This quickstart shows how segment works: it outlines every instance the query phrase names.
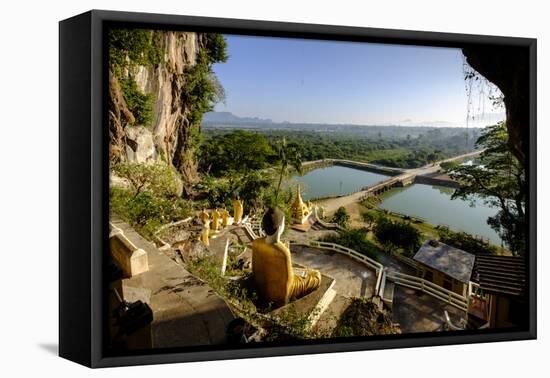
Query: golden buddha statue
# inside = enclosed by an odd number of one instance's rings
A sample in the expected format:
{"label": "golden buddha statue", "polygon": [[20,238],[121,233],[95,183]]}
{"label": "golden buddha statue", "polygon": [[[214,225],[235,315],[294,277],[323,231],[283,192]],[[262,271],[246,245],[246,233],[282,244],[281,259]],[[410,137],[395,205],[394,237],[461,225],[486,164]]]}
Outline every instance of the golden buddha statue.
{"label": "golden buddha statue", "polygon": [[208,220],[206,220],[203,226],[201,233],[200,239],[203,243],[204,245],[209,246],[209,239],[210,225],[210,221]]}
{"label": "golden buddha statue", "polygon": [[300,185],[297,186],[296,196],[294,201],[291,207],[292,220],[294,224],[304,224],[310,215],[310,206],[309,206],[303,202],[300,191]]}
{"label": "golden buddha statue", "polygon": [[212,212],[212,222],[211,229],[216,232],[218,231],[219,226],[220,214],[217,209],[214,209]]}
{"label": "golden buddha statue", "polygon": [[240,223],[242,219],[244,210],[243,203],[238,197],[233,200],[234,216],[234,223],[239,224],[241,224]]}
{"label": "golden buddha statue", "polygon": [[229,212],[224,208],[223,208],[220,213],[222,218],[222,227],[225,228],[228,226],[229,222]]}
{"label": "golden buddha statue", "polygon": [[299,298],[311,292],[319,287],[321,282],[321,275],[319,271],[306,269],[293,269],[291,259],[290,250],[280,239],[284,229],[284,214],[279,208],[269,208],[262,220],[262,225],[267,237],[255,239],[252,244],[252,267],[254,283],[259,296],[267,303],[272,303],[278,306],[286,304],[290,300]]}
{"label": "golden buddha statue", "polygon": [[202,223],[202,224],[206,224],[207,221],[209,221],[209,214],[203,209],[199,215],[200,216],[198,216]]}

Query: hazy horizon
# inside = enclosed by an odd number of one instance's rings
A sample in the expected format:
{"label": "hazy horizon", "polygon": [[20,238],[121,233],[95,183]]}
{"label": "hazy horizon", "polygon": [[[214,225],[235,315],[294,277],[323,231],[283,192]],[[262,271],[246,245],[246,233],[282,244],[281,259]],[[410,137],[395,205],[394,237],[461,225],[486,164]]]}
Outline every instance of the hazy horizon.
{"label": "hazy horizon", "polygon": [[470,107],[470,116],[474,114],[474,119],[467,119],[468,109],[468,99],[463,69],[463,57],[460,49],[451,48],[376,44],[368,43],[225,35],[227,41],[229,58],[227,62],[214,65],[214,70],[226,92],[226,102],[215,105],[216,112],[230,112],[240,117],[254,117],[270,119],[274,122],[367,125],[380,126],[384,125],[450,127],[484,126],[504,118],[503,109],[494,109],[488,94],[480,90]]}

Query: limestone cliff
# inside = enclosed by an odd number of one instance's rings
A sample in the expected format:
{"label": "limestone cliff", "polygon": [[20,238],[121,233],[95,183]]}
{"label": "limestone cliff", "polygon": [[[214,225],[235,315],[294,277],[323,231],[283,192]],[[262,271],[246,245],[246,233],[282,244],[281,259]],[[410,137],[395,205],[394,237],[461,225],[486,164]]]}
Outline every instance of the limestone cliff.
{"label": "limestone cliff", "polygon": [[[166,32],[154,31],[151,42],[161,55],[159,63],[150,65],[137,64],[124,68],[115,74],[112,65],[110,72],[109,126],[110,134],[110,157],[112,161],[149,162],[163,160],[179,169],[186,183],[193,184],[197,179],[197,167],[190,138],[193,129],[200,126],[191,124],[189,117],[192,105],[185,97],[186,76],[185,72],[196,64],[199,51],[205,47],[206,35],[187,32]],[[121,83],[130,76],[141,92],[149,96],[152,103],[152,118],[148,125],[139,124],[129,107]]]}

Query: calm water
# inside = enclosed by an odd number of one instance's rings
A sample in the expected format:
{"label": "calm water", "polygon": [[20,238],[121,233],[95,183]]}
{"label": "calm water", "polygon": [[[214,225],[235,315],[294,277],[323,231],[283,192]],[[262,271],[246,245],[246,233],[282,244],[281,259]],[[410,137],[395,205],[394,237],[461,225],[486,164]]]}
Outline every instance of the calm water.
{"label": "calm water", "polygon": [[451,229],[462,231],[487,238],[495,244],[500,245],[501,240],[494,230],[490,228],[486,221],[488,217],[495,215],[498,210],[487,206],[480,200],[476,200],[471,208],[470,202],[458,199],[451,200],[451,196],[454,190],[446,187],[414,184],[404,188],[395,189],[383,195],[383,202],[379,207],[392,211],[424,218],[427,222],[435,225],[440,224],[448,225]]}
{"label": "calm water", "polygon": [[[475,201],[474,207],[470,207],[470,202],[457,199],[451,201],[451,196],[454,190],[445,187],[415,184],[404,188],[394,189],[383,196],[383,201],[380,207],[392,211],[420,217],[433,225],[441,224],[448,225],[451,229],[462,231],[487,238],[497,245],[501,245],[501,238],[485,223],[488,217],[496,214],[497,209],[488,207],[480,200]],[[293,181],[300,183],[302,187],[303,199],[309,199],[346,194],[357,191],[366,186],[385,180],[388,176],[346,167],[332,166],[311,171],[302,176],[294,177]]]}
{"label": "calm water", "polygon": [[358,191],[366,186],[374,184],[385,180],[388,176],[376,173],[338,166],[315,169],[302,176],[295,176],[293,180],[301,185],[304,200],[332,196],[347,194]]}

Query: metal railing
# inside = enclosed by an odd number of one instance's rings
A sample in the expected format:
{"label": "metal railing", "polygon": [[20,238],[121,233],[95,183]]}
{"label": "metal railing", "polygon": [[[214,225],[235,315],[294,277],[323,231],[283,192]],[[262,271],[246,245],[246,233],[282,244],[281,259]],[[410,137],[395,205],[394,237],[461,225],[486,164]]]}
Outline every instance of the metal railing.
{"label": "metal railing", "polygon": [[413,289],[421,291],[435,298],[445,302],[459,309],[468,312],[468,297],[453,292],[422,278],[397,272],[392,271],[387,273],[387,278],[396,284]]}

